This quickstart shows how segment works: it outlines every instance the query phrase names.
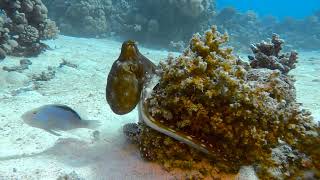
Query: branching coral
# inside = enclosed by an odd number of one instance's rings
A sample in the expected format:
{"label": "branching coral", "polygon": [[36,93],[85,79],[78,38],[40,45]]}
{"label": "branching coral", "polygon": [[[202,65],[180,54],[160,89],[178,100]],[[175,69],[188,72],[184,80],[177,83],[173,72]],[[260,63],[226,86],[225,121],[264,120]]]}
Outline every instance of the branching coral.
{"label": "branching coral", "polygon": [[267,42],[263,41],[261,43],[253,44],[252,43],[251,48],[254,54],[254,57],[250,56],[248,57],[251,61],[250,65],[254,68],[266,68],[274,70],[277,69],[281,71],[282,73],[287,74],[290,70],[295,68],[295,64],[297,61],[297,52],[293,51],[291,53],[281,54],[280,53],[284,40],[280,39],[278,35],[277,34],[273,34],[271,42]]}
{"label": "branching coral", "polygon": [[[175,131],[182,131],[190,136],[199,138],[203,144],[211,146],[209,160],[221,170],[227,172],[237,172],[241,166],[255,164],[260,166],[259,172],[261,176],[270,175],[269,168],[278,166],[272,159],[272,149],[279,145],[279,140],[302,151],[301,144],[308,134],[313,134],[316,140],[319,135],[309,113],[300,109],[294,99],[294,95],[288,97],[287,93],[295,93],[290,89],[292,85],[289,79],[283,78],[280,72],[276,70],[269,70],[260,78],[258,73],[256,73],[257,69],[245,68],[232,54],[232,49],[221,47],[228,39],[228,35],[220,35],[214,26],[210,31],[206,32],[204,36],[196,35],[191,39],[189,47],[182,55],[176,58],[170,58],[165,62],[160,64],[160,80],[151,95],[146,101],[148,105],[148,111],[159,122]],[[188,153],[194,155],[193,160],[199,159],[199,154],[192,151],[186,145],[176,141],[171,138],[159,133],[149,127],[142,125],[139,145],[142,156],[149,160],[156,161],[170,167],[178,167],[190,160],[180,154],[182,150],[184,155]],[[295,161],[289,168],[294,169],[299,164],[312,172],[315,177],[318,172],[317,162],[312,158],[306,158],[301,156],[300,159],[306,162],[307,166],[301,165],[301,161]],[[289,176],[295,176],[298,170],[289,171]],[[170,141],[170,145],[166,145],[165,141]],[[316,156],[311,152],[309,157]],[[190,167],[194,167],[191,162]],[[181,163],[172,163],[177,161]]]}
{"label": "branching coral", "polygon": [[37,55],[46,48],[46,45],[40,42],[40,40],[55,38],[59,31],[54,22],[47,18],[47,9],[44,5],[41,0],[0,0],[0,6],[3,11],[0,22],[1,40],[0,44],[2,49],[8,54],[20,56],[30,56]]}

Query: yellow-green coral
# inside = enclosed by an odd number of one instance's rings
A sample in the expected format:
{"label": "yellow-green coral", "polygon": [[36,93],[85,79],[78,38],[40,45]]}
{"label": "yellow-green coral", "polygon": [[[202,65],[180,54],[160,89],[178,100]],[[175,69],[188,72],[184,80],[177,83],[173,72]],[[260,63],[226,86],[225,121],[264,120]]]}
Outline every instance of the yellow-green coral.
{"label": "yellow-green coral", "polygon": [[[214,162],[209,159],[205,158],[206,156],[194,149],[190,148],[185,144],[177,141],[170,137],[164,135],[158,132],[143,124],[139,124],[141,131],[139,142],[139,147],[141,155],[145,160],[155,161],[161,164],[165,169],[169,171],[178,168],[186,171],[186,179],[205,179],[203,178],[208,177],[215,178],[219,172]],[[223,175],[222,173],[219,175]]]}
{"label": "yellow-green coral", "polygon": [[[280,139],[294,147],[300,147],[299,144],[309,131],[317,134],[314,130],[315,128],[308,113],[304,113],[294,101],[287,98],[288,88],[278,88],[281,80],[279,71],[272,71],[263,83],[255,80],[250,80],[247,76],[248,72],[245,67],[238,63],[230,48],[221,47],[228,39],[227,35],[222,35],[217,32],[215,27],[206,32],[204,36],[196,35],[191,39],[189,48],[179,58],[169,58],[167,62],[160,64],[160,81],[148,101],[150,114],[168,127],[178,130],[199,138],[205,143],[213,147],[212,160],[222,171],[237,172],[242,165],[261,164],[261,169],[276,166],[271,157],[271,152],[279,143]],[[167,137],[163,135],[152,136],[148,133],[142,133],[140,147],[145,158],[156,161],[165,162],[179,161],[184,158],[179,156],[180,150],[186,152],[186,148],[181,148],[176,141],[169,147],[157,141],[163,142]],[[318,170],[315,163],[311,163],[311,166]]]}

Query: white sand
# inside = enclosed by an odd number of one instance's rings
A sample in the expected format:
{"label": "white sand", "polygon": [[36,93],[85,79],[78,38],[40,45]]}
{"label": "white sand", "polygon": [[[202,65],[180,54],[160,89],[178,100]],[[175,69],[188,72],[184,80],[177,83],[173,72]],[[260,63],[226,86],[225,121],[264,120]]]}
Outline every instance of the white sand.
{"label": "white sand", "polygon": [[312,114],[316,121],[320,122],[320,51],[314,51],[310,52],[299,52],[299,61],[296,69],[292,70],[291,74],[295,76],[296,81],[295,84],[297,91],[297,101],[303,104],[303,108],[310,110]]}
{"label": "white sand", "polygon": [[[21,58],[13,57],[8,57],[0,63],[0,180],[15,179],[56,179],[61,175],[74,171],[81,177],[88,179],[171,179],[180,173],[166,172],[158,165],[142,161],[136,148],[126,142],[120,128],[125,124],[137,121],[137,110],[122,116],[115,115],[110,109],[105,100],[105,92],[106,78],[112,64],[117,58],[120,51],[121,43],[108,40],[89,39],[60,36],[59,39],[45,42],[54,50],[49,50],[35,58],[29,58],[33,63],[30,68],[22,73],[14,72],[9,73],[2,70],[2,66],[9,66],[18,65]],[[89,119],[99,120],[103,123],[99,130],[101,139],[97,141],[92,137],[93,130],[81,129],[63,133],[62,137],[58,137],[36,128],[31,127],[23,122],[20,116],[25,112],[36,107],[52,103],[65,104],[78,110]],[[315,116],[320,117],[320,52],[300,52],[300,61],[297,68],[293,73],[297,78],[297,89],[298,101],[303,103],[304,107],[309,108]],[[66,66],[56,69],[56,77],[49,81],[42,82],[39,89],[29,91],[30,87],[31,76],[46,71],[48,66],[57,67],[63,59],[78,65],[77,69]],[[168,52],[147,49],[140,47],[141,52],[156,63],[167,57]],[[249,171],[245,171],[241,177],[245,179],[253,175],[248,175]],[[27,89],[16,95],[12,95],[18,89]],[[314,56],[317,60],[307,60]]]}

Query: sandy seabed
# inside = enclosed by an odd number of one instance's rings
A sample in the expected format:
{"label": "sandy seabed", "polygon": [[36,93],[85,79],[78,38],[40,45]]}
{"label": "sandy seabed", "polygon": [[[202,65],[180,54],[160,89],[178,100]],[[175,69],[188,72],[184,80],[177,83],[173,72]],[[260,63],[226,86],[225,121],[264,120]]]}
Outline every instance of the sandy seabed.
{"label": "sandy seabed", "polygon": [[[122,133],[121,127],[125,124],[131,122],[137,122],[138,113],[136,109],[128,114],[121,116],[115,115],[108,106],[105,99],[105,88],[107,75],[113,63],[119,56],[121,43],[116,41],[101,39],[90,39],[59,36],[58,39],[44,42],[52,48],[37,57],[28,58],[32,63],[29,68],[21,72],[9,72],[1,70],[3,66],[11,67],[19,64],[21,57],[8,57],[0,63],[0,180],[19,179],[37,179],[54,180],[67,174],[76,175],[73,179],[173,179],[181,177],[182,172],[168,172],[162,169],[159,165],[142,160],[137,149],[128,143]],[[77,110],[85,119],[100,120],[103,124],[96,130],[100,133],[99,138],[94,136],[94,130],[84,129],[78,129],[62,133],[60,137],[48,133],[40,129],[34,128],[24,123],[21,118],[22,113],[45,104],[65,104]],[[311,111],[316,120],[320,120],[320,52],[309,52],[299,51],[299,62],[296,69],[290,73],[296,77],[297,99],[303,106]],[[140,47],[141,52],[156,64],[161,60],[165,60],[168,55],[168,51],[153,50]],[[31,77],[47,70],[49,65],[56,71],[54,78],[48,81],[39,82],[36,89]],[[223,179],[255,179],[249,168],[245,168],[238,176],[221,175]],[[79,66],[76,68],[65,66],[58,68],[63,59]]]}

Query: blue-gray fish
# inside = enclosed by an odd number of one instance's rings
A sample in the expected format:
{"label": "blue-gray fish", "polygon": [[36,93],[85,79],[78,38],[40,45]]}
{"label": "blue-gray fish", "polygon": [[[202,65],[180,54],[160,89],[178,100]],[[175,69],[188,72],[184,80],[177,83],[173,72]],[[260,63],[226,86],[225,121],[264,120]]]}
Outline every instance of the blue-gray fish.
{"label": "blue-gray fish", "polygon": [[54,131],[65,131],[74,129],[79,128],[86,128],[93,129],[97,128],[100,124],[100,122],[95,120],[83,120],[80,116],[76,111],[69,107],[65,105],[60,105],[52,104],[50,105],[45,105],[29,111],[25,113],[21,116],[25,123],[31,126],[43,129],[50,133],[59,136],[61,135]]}

